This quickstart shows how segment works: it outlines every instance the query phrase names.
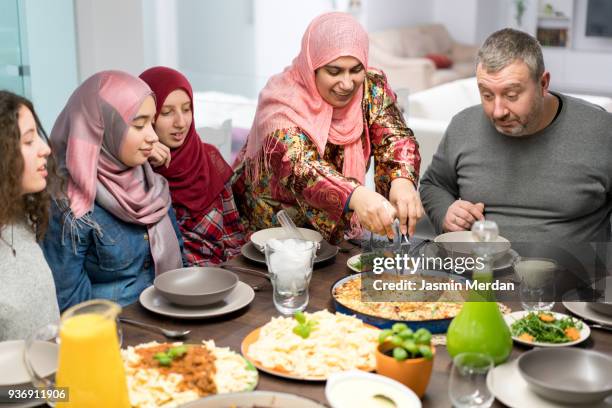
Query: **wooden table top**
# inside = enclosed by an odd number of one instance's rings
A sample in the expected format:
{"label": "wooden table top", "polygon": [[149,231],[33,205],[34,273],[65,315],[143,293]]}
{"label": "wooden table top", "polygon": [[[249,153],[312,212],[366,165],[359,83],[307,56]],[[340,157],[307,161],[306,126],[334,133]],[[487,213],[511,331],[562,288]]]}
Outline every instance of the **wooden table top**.
{"label": "wooden table top", "polygon": [[[159,325],[173,329],[191,329],[192,331],[185,341],[196,344],[205,339],[214,339],[219,346],[228,346],[239,353],[242,340],[251,331],[265,324],[274,316],[278,315],[272,300],[272,287],[268,284],[264,284],[264,288],[256,294],[254,301],[246,308],[221,317],[203,320],[181,320],[158,315],[148,311],[138,303],[126,307],[121,316]],[[346,265],[347,258],[360,252],[354,247],[349,253],[339,253],[335,259],[323,265],[315,267],[310,286],[310,299],[307,311],[315,311],[326,308],[330,311],[334,310],[330,294],[330,289],[334,282],[350,273]],[[432,377],[423,400],[423,407],[451,407],[451,403],[448,394],[451,360],[444,346],[437,346]],[[294,381],[270,375],[260,371],[258,390],[280,391],[301,395],[328,404],[324,394],[325,382]],[[151,341],[166,341],[162,334],[123,323],[123,347]],[[593,329],[590,338],[580,346],[612,354],[612,334],[601,330]],[[231,265],[242,266],[265,271],[265,265],[254,264],[240,256],[230,262]],[[242,281],[253,284],[263,284],[265,280],[243,273],[237,273]],[[515,345],[511,358],[515,358],[528,349]],[[563,313],[564,307],[557,303],[554,309]],[[495,401],[494,407],[504,407],[499,401]],[[516,311],[517,305],[509,305]]]}

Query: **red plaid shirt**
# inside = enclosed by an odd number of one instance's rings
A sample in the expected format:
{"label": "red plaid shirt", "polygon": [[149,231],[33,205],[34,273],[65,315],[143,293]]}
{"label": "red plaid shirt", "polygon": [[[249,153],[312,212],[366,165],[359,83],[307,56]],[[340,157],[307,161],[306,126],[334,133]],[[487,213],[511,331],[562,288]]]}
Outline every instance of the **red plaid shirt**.
{"label": "red plaid shirt", "polygon": [[206,266],[219,264],[239,254],[241,246],[245,243],[244,231],[233,196],[230,184],[226,184],[223,191],[210,207],[204,217],[197,219],[193,219],[188,211],[182,207],[175,207],[176,216],[184,241],[184,254],[189,266]]}

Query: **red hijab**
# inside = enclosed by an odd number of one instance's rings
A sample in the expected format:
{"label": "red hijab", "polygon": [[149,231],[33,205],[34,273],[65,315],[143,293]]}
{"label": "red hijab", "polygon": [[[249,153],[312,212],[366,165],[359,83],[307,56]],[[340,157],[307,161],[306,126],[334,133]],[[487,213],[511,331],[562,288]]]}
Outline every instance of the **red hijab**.
{"label": "red hijab", "polygon": [[151,68],[143,72],[139,77],[148,84],[156,96],[157,105],[156,118],[159,114],[168,95],[176,89],[182,89],[188,94],[192,108],[192,123],[184,142],[181,146],[171,151],[171,162],[168,168],[161,166],[154,170],[164,176],[169,182],[173,205],[178,205],[186,208],[194,219],[204,215],[210,206],[223,190],[225,185],[232,175],[231,167],[227,164],[216,147],[206,143],[202,142],[195,129],[195,122],[193,118],[193,93],[191,85],[185,76],[173,69],[159,66]]}

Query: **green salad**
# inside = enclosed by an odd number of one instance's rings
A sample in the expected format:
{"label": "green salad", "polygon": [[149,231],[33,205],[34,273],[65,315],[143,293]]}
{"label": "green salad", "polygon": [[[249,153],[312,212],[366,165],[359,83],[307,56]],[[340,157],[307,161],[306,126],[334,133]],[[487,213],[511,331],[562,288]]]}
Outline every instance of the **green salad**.
{"label": "green salad", "polygon": [[582,323],[571,317],[557,318],[552,313],[540,312],[531,312],[511,325],[512,335],[523,341],[529,342],[554,343],[564,343],[580,339],[580,331],[582,327]]}
{"label": "green salad", "polygon": [[361,272],[368,272],[373,270],[374,264],[374,259],[381,257],[385,258],[386,257],[394,257],[390,252],[379,251],[371,252],[364,253],[359,256],[358,260],[350,265]]}

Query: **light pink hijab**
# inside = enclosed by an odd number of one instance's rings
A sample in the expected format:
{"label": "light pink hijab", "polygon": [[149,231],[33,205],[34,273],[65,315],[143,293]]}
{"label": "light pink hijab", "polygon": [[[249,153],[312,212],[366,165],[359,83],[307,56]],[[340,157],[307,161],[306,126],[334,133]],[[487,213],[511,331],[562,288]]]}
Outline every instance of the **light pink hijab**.
{"label": "light pink hijab", "polygon": [[[343,172],[345,176],[354,178],[363,184],[365,177],[366,159],[370,153],[369,139],[364,147],[360,138],[364,130],[362,108],[363,84],[348,105],[339,109],[333,107],[320,96],[315,83],[315,70],[342,56],[351,56],[359,60],[366,70],[368,65],[368,52],[369,42],[367,33],[353,17],[345,13],[333,12],[320,15],[311,22],[302,39],[301,51],[292,64],[281,73],[272,77],[260,94],[255,119],[247,141],[246,157],[250,159],[257,157],[261,152],[266,136],[276,130],[296,126],[302,129],[316,146],[319,154],[323,155],[328,141],[334,144],[344,146],[344,157]],[[257,178],[259,164],[257,160],[253,176]]]}
{"label": "light pink hijab", "polygon": [[118,159],[120,149],[132,121],[147,96],[153,93],[145,82],[129,74],[118,71],[103,71],[92,76],[76,89],[56,121],[51,133],[50,142],[53,151],[57,158],[60,172],[67,177],[67,195],[74,220],[85,219],[95,224],[90,214],[94,207],[94,201],[121,220],[147,227],[152,256],[154,261],[156,274],[181,267],[182,263],[179,243],[168,214],[171,203],[168,184],[164,178],[154,172],[148,163],[135,167],[128,167]]}

